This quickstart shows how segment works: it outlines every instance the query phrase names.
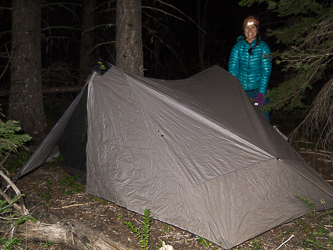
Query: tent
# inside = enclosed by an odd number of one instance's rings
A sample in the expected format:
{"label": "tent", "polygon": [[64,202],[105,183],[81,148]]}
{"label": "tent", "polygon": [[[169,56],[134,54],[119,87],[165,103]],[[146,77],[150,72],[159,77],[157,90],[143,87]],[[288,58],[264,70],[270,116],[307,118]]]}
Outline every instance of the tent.
{"label": "tent", "polygon": [[113,202],[130,210],[143,214],[145,209],[150,209],[153,218],[181,228],[229,249],[270,229],[299,217],[308,212],[308,208],[294,195],[313,201],[317,210],[324,210],[320,200],[325,199],[327,209],[333,207],[333,189],[289,144],[269,123],[257,108],[253,106],[237,79],[219,66],[214,66],[187,79],[170,81],[137,76],[123,71],[113,65],[103,76],[93,73],[85,86],[75,100],[19,173],[19,176],[25,175],[50,159],[60,154],[71,169],[86,176],[86,192]]}

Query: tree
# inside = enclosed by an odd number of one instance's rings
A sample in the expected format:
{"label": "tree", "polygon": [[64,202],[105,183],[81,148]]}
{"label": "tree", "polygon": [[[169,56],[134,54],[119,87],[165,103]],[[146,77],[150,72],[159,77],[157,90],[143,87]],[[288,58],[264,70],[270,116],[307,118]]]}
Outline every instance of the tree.
{"label": "tree", "polygon": [[89,74],[89,70],[91,67],[93,62],[92,53],[91,53],[94,46],[94,36],[90,33],[93,29],[95,20],[95,14],[96,0],[84,0],[83,9],[82,26],[82,30],[80,52],[80,59],[79,76],[79,80],[85,82],[87,77]]}
{"label": "tree", "polygon": [[24,131],[30,135],[42,133],[46,126],[46,119],[44,114],[42,90],[41,63],[41,5],[40,1],[32,0],[12,0],[12,44],[11,67],[11,82],[9,104],[9,113],[8,118],[11,120],[16,120],[20,121]]}
{"label": "tree", "polygon": [[332,86],[333,78],[327,74],[333,70],[331,62],[333,58],[333,4],[328,1],[304,0],[294,1],[272,0],[242,0],[239,4],[249,6],[256,2],[266,2],[268,5],[268,9],[278,14],[279,17],[286,19],[286,17],[297,16],[299,20],[289,27],[280,27],[270,31],[270,35],[276,37],[277,43],[285,45],[286,49],[283,51],[274,53],[276,64],[281,65],[285,71],[293,69],[296,73],[296,77],[280,84],[277,88],[270,90],[269,95],[272,101],[270,108],[275,109],[291,110],[297,108],[305,108],[304,98],[306,90],[310,90],[316,86],[323,87],[310,106],[308,114],[301,124],[291,134],[290,139],[294,142],[301,137],[308,140],[314,139],[317,148],[322,149],[333,150],[333,88]]}
{"label": "tree", "polygon": [[198,26],[202,29],[198,29],[198,44],[199,60],[199,64],[203,69],[204,67],[204,60],[205,42],[206,37],[205,31],[207,24],[207,12],[208,0],[204,0],[202,4],[201,1],[202,0],[197,0],[197,20]]}
{"label": "tree", "polygon": [[117,0],[116,15],[116,58],[116,63],[118,67],[128,72],[143,76],[143,58],[142,35],[142,23],[141,0]]}

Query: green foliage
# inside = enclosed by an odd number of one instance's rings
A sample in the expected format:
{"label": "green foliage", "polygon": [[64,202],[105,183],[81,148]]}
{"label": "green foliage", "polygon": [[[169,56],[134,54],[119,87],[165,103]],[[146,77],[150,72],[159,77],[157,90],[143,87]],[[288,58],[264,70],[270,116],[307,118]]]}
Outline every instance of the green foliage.
{"label": "green foliage", "polygon": [[[95,201],[99,201],[100,202],[104,205],[106,205],[110,202],[102,198],[95,196],[93,196],[93,198]],[[83,187],[84,189],[84,186]]]}
{"label": "green foliage", "polygon": [[306,249],[317,249],[328,250],[333,248],[333,238],[330,234],[330,231],[323,224],[315,225],[311,225],[307,224],[303,221],[301,221],[300,220],[301,228],[304,232],[305,238],[303,241],[303,248]]}
{"label": "green foliage", "polygon": [[77,176],[67,176],[60,180],[59,181],[59,186],[63,186],[64,187],[60,190],[66,195],[68,194],[81,193],[85,191],[85,186],[77,183],[76,180],[76,179],[80,178],[80,175],[75,175]]}
{"label": "green foliage", "polygon": [[25,216],[18,218],[16,222],[14,224],[15,227],[17,227],[21,224],[22,224],[27,221],[30,220],[34,222],[32,223],[36,223],[37,221],[37,219],[31,216]]}
{"label": "green foliage", "polygon": [[29,141],[32,139],[29,135],[25,134],[17,134],[21,129],[22,128],[18,125],[19,123],[18,121],[14,121],[10,120],[5,123],[3,123],[0,119],[0,155],[7,151],[12,152],[17,152],[17,148],[22,146],[25,142]]}
{"label": "green foliage", "polygon": [[156,245],[156,250],[158,250],[163,246],[163,242],[160,242],[160,243]]}
{"label": "green foliage", "polygon": [[23,242],[26,239],[24,238],[19,238],[13,237],[13,238],[9,240],[5,237],[4,237],[0,239],[0,243],[1,247],[2,250],[10,250],[15,249],[15,246],[21,246]]}
{"label": "green foliage", "polygon": [[[319,223],[319,225],[313,224],[310,225],[301,220],[299,220],[299,222],[304,233],[306,237],[303,242],[304,248],[305,249],[321,249],[325,250],[332,249],[333,247],[333,238],[330,234],[330,232],[323,223]],[[315,203],[311,202],[309,198],[305,199],[302,198],[296,195],[295,195],[298,199],[304,203],[307,208],[311,211],[311,214],[314,218],[316,215]],[[318,216],[328,216],[328,220],[330,224],[331,223],[331,219],[330,215],[333,211],[328,211],[325,207],[326,213]],[[325,202],[322,198],[321,203],[321,204],[325,206],[325,204]]]}
{"label": "green foliage", "polygon": [[284,237],[285,235],[289,235],[295,231],[291,229],[287,229],[285,232],[281,233],[279,233],[280,238],[281,237]]}
{"label": "green foliage", "polygon": [[200,237],[196,240],[200,243],[203,244],[204,247],[211,248],[215,250],[218,248],[214,247],[214,244],[211,242],[201,237]]}
{"label": "green foliage", "polygon": [[59,157],[57,159],[57,164],[62,163],[64,160],[63,155],[59,155]]}
{"label": "green foliage", "polygon": [[270,10],[276,11],[281,16],[285,16],[302,14],[306,14],[310,12],[315,12],[322,9],[322,5],[316,1],[314,0],[300,0],[296,1],[270,0],[241,0],[238,5],[245,7],[249,7],[253,5],[255,3],[266,3],[267,5],[267,9]]}
{"label": "green foliage", "polygon": [[7,205],[7,201],[5,200],[0,200],[0,215],[1,215],[12,212],[12,206],[11,204]]}
{"label": "green foliage", "polygon": [[44,248],[48,248],[52,246],[53,245],[55,244],[49,241],[47,241],[43,246]]}
{"label": "green foliage", "polygon": [[325,204],[326,204],[325,200],[323,199],[320,200],[320,201],[323,206],[325,207],[326,213],[328,216],[330,225],[332,222],[332,217],[329,215],[333,214],[333,210],[331,210],[329,211],[326,206]]}
{"label": "green foliage", "polygon": [[41,192],[37,192],[37,195],[47,202],[49,202],[51,200],[52,196],[52,191],[48,191],[50,192],[43,193]]}
{"label": "green foliage", "polygon": [[19,196],[16,196],[11,200],[9,204],[8,203],[6,200],[0,200],[0,213],[1,217],[4,217],[9,216],[10,218],[9,222],[10,221],[17,217],[17,213],[13,214],[13,204],[18,202],[19,199],[24,196],[23,194]]}
{"label": "green foliage", "polygon": [[[0,119],[0,157],[1,167],[7,157],[11,152],[18,153],[18,148],[22,147],[25,142],[31,140],[30,136],[26,134],[17,134],[21,129],[19,122],[10,120],[5,123]],[[22,215],[13,212],[13,208],[14,204],[18,202],[20,198],[24,196],[23,194],[19,196],[15,196],[9,203],[5,200],[0,200],[0,214],[1,218],[6,218],[7,223],[9,223],[17,227],[21,224],[28,220],[32,220],[34,222],[38,221],[31,216]],[[1,249],[13,249],[22,244],[24,238],[20,238],[13,237],[11,240],[6,237],[0,238]],[[19,166],[20,168],[23,164]]]}
{"label": "green foliage", "polygon": [[[45,180],[46,184],[47,183],[46,187],[47,191],[45,192],[46,191],[40,192],[42,191],[37,191],[37,196],[38,196],[47,202],[49,202],[51,200],[53,192],[52,183],[53,182],[49,180]],[[36,187],[33,188],[36,190]]]}
{"label": "green foliage", "polygon": [[8,161],[4,163],[4,167],[8,172],[10,174],[14,174],[22,168],[29,159],[31,157],[31,153],[25,150],[18,150],[16,154],[11,157]]}
{"label": "green foliage", "polygon": [[148,249],[149,247],[149,238],[151,222],[150,211],[151,210],[147,209],[144,212],[142,226],[141,231],[137,228],[130,222],[124,222],[124,223],[136,236],[139,240],[142,249]]}
{"label": "green foliage", "polygon": [[316,211],[315,204],[308,198],[306,199],[302,198],[299,196],[295,194],[294,196],[298,198],[301,202],[303,202],[306,207],[310,210],[312,215],[314,216]]}
{"label": "green foliage", "polygon": [[[65,195],[67,195],[77,193],[81,193],[85,191],[85,186],[80,184],[76,182],[76,179],[80,177],[80,175],[75,175],[77,176],[65,176],[64,178],[60,179],[56,185],[59,185],[61,188],[61,192]],[[48,180],[45,180],[46,184],[47,182],[46,189],[48,190],[37,190],[37,186],[33,188],[37,191],[37,195],[48,203],[51,199],[53,194],[53,189],[52,185],[53,185],[52,181]],[[103,200],[99,198],[100,202],[101,201]]]}
{"label": "green foliage", "polygon": [[[17,202],[23,195],[19,196],[15,196],[11,201],[9,205],[6,200],[0,200],[0,215],[2,218],[6,218],[7,222],[17,227],[26,221],[30,220],[36,223],[37,221],[34,217],[30,216],[22,215],[13,212],[13,204]],[[25,238],[20,238],[20,239],[15,237],[11,239],[6,238],[8,237],[4,237],[0,239],[0,243],[1,249],[14,249],[16,245],[17,246],[20,246]]]}
{"label": "green foliage", "polygon": [[161,223],[163,226],[163,232],[166,233],[170,232],[170,231],[174,230],[174,227],[171,226],[165,223],[161,222]]}
{"label": "green foliage", "polygon": [[[5,170],[6,170],[8,175],[14,173],[17,169],[17,168],[21,169],[25,162],[20,161],[21,157],[18,157],[19,160],[14,165],[8,165],[6,161],[10,153],[18,153],[18,149],[22,147],[24,143],[33,139],[29,135],[25,134],[20,134],[21,128],[18,121],[14,121],[10,120],[5,123],[0,119],[0,165],[1,167],[5,166]],[[0,110],[0,116],[5,116],[1,112],[1,107]]]}
{"label": "green foliage", "polygon": [[252,249],[256,250],[260,250],[261,248],[261,242],[260,241],[256,239],[252,239],[253,244],[253,248]]}

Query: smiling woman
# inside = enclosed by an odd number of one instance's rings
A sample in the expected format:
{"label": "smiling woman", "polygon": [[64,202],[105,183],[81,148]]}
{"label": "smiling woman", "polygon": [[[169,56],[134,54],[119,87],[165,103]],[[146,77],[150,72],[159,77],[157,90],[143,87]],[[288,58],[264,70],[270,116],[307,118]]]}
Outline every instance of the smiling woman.
{"label": "smiling woman", "polygon": [[[270,57],[271,52],[269,47],[265,42],[261,40],[259,33],[259,18],[256,16],[249,16],[244,20],[243,25],[244,35],[237,38],[237,42],[232,49],[229,60],[229,72],[236,77],[237,77],[248,96],[256,106],[261,107],[269,100],[264,101],[264,96],[266,93],[272,69],[272,63]],[[268,120],[270,120],[268,112],[264,111],[263,113]]]}

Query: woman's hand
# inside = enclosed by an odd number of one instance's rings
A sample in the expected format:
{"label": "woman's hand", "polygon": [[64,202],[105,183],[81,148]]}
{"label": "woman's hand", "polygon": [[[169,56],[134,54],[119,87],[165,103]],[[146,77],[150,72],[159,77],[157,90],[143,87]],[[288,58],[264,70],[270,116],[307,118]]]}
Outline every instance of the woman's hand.
{"label": "woman's hand", "polygon": [[262,93],[260,91],[254,101],[254,106],[255,104],[258,108],[259,107],[263,106],[264,102],[264,97]]}

